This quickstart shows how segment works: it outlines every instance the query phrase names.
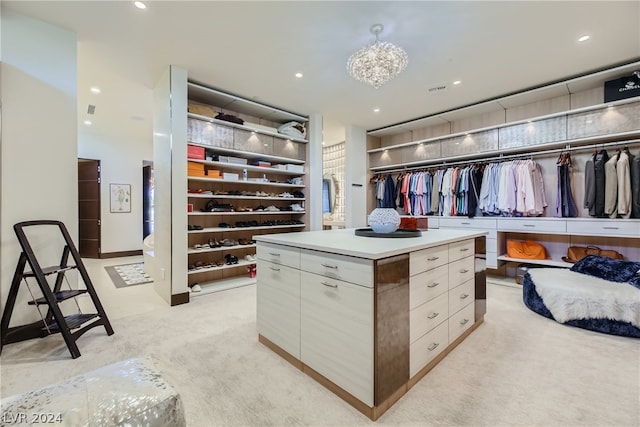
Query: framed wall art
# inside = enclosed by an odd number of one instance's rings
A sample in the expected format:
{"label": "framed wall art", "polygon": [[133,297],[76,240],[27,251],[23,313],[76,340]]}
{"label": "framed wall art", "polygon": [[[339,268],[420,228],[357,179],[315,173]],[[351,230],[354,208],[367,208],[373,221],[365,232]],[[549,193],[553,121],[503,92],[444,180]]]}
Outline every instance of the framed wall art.
{"label": "framed wall art", "polygon": [[110,184],[110,213],[131,213],[131,184]]}

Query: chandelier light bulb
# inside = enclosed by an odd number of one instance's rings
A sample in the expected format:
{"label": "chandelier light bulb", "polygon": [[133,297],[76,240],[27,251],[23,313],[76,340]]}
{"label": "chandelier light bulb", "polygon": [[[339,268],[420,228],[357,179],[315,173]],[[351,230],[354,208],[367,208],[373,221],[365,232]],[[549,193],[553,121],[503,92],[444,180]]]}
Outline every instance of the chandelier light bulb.
{"label": "chandelier light bulb", "polygon": [[406,68],[408,61],[408,55],[403,49],[389,42],[384,42],[379,40],[379,35],[384,28],[382,24],[375,24],[370,28],[370,32],[376,36],[376,40],[371,44],[360,49],[350,56],[347,63],[347,69],[350,75],[357,80],[370,85],[377,89],[382,85],[396,76]]}

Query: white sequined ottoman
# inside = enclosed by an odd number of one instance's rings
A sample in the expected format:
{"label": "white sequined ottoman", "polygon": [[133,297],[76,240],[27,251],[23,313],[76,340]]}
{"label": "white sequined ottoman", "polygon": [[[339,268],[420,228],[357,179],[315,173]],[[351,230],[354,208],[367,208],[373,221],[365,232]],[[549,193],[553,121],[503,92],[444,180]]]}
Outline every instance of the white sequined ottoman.
{"label": "white sequined ottoman", "polygon": [[2,399],[0,425],[51,425],[74,426],[186,426],[182,403],[179,394],[163,379],[150,358],[134,358],[107,366],[40,389]]}

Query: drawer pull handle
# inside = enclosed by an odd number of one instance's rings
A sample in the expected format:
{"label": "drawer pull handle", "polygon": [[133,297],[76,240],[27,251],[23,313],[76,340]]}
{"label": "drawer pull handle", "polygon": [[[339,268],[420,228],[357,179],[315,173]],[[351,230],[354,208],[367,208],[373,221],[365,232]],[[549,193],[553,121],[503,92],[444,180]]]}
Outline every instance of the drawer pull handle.
{"label": "drawer pull handle", "polygon": [[466,273],[470,271],[467,269],[461,269],[460,272],[461,274],[465,274]]}
{"label": "drawer pull handle", "polygon": [[271,267],[270,268],[271,270],[276,271],[280,271],[280,269],[279,268]]}
{"label": "drawer pull handle", "polygon": [[461,248],[460,250],[461,252],[465,252],[469,250],[469,248]]}
{"label": "drawer pull handle", "polygon": [[460,297],[460,299],[465,299],[470,295],[468,294],[462,294]]}
{"label": "drawer pull handle", "polygon": [[320,282],[325,286],[333,288],[337,288],[338,286],[337,284],[333,284],[326,282]]}
{"label": "drawer pull handle", "polygon": [[334,266],[325,264],[321,264],[323,267],[333,269],[338,269],[338,266]]}
{"label": "drawer pull handle", "polygon": [[604,226],[603,229],[605,229],[618,230],[619,228],[620,227],[610,226]]}
{"label": "drawer pull handle", "polygon": [[533,228],[537,226],[533,224],[532,224],[523,224],[523,227],[531,227]]}
{"label": "drawer pull handle", "polygon": [[462,225],[469,225],[472,223],[468,222],[461,222]]}
{"label": "drawer pull handle", "polygon": [[426,286],[429,288],[433,288],[440,285],[439,282],[435,282]]}
{"label": "drawer pull handle", "polygon": [[272,252],[268,253],[273,256],[278,256],[279,258],[280,254],[281,253],[270,253]]}
{"label": "drawer pull handle", "polygon": [[460,321],[460,325],[464,325],[469,322],[469,319],[463,319]]}
{"label": "drawer pull handle", "polygon": [[439,315],[439,313],[435,312],[430,315],[428,317],[427,315],[428,319],[433,319]]}
{"label": "drawer pull handle", "polygon": [[434,261],[439,259],[439,257],[435,256],[437,257],[431,257],[427,258],[427,261]]}
{"label": "drawer pull handle", "polygon": [[432,343],[432,345],[428,347],[428,351],[432,351],[436,349],[439,345],[439,343]]}

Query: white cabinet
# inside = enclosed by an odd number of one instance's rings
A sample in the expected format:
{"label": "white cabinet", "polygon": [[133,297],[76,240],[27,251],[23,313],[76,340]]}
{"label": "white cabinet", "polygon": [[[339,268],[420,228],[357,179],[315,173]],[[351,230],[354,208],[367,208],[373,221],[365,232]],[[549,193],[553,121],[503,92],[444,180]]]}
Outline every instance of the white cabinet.
{"label": "white cabinet", "polygon": [[[468,328],[474,324],[475,276],[475,239],[468,239],[415,252],[410,253],[410,375],[413,377]],[[459,314],[464,310],[464,315]]]}
{"label": "white cabinet", "polygon": [[444,350],[446,349],[449,343],[448,337],[449,333],[448,321],[445,321],[427,334],[424,335],[411,345],[410,350],[410,377],[414,377],[418,372]]}
{"label": "white cabinet", "polygon": [[499,267],[498,262],[498,248],[502,240],[497,234],[497,219],[493,218],[478,217],[470,218],[442,217],[439,221],[439,227],[442,228],[465,229],[474,230],[484,230],[488,232],[486,239],[485,251],[486,259],[486,267],[496,269]]}
{"label": "white cabinet", "polygon": [[452,238],[456,232],[429,234],[427,244],[409,241],[402,254],[388,250],[384,255],[367,257],[350,255],[361,239],[345,242],[347,230],[322,231],[292,235],[256,236],[258,244],[258,331],[261,341],[286,358],[291,355],[296,365],[374,421],[427,372],[427,366],[457,345],[456,338],[482,321],[484,310],[475,311],[475,288],[477,280],[484,280],[484,271],[477,277],[474,272],[475,244],[478,233],[457,232],[461,236]]}
{"label": "white cabinet", "polygon": [[373,406],[373,361],[373,335],[374,331],[373,318],[373,289],[303,271],[301,275],[301,345],[300,360],[369,406]]}
{"label": "white cabinet", "polygon": [[470,280],[451,289],[448,294],[449,298],[449,313],[453,314],[465,307],[473,301],[474,301],[474,280]]}
{"label": "white cabinet", "polygon": [[584,235],[588,236],[595,235],[600,235],[614,237],[631,237],[640,238],[640,221],[638,220],[583,220],[578,221],[567,221],[567,232],[574,235]]}
{"label": "white cabinet", "polygon": [[300,359],[300,271],[295,268],[258,259],[257,265],[260,272],[260,280],[257,287],[257,319],[258,333],[277,345],[296,358]]}
{"label": "white cabinet", "polygon": [[452,314],[448,321],[449,337],[449,343],[451,343],[457,339],[461,335],[474,324],[474,309],[473,304],[469,304],[464,308],[456,313]]}
{"label": "white cabinet", "polygon": [[266,243],[262,243],[257,248],[257,259],[263,260],[278,264],[286,265],[296,269],[300,269],[300,257],[301,259],[300,249],[281,245],[275,245]]}
{"label": "white cabinet", "polygon": [[317,251],[307,250],[303,249],[301,252],[301,269],[331,278],[358,284],[369,287],[373,287],[373,261],[365,259]]}
{"label": "white cabinet", "polygon": [[416,251],[411,253],[410,258],[410,275],[414,275],[420,272],[429,270],[436,267],[447,264],[449,261],[449,249],[447,245],[442,245]]}
{"label": "white cabinet", "polygon": [[441,323],[446,321],[449,315],[448,293],[443,293],[443,294],[428,302],[417,307],[410,312],[410,343],[414,342],[423,335]]}
{"label": "white cabinet", "polygon": [[423,304],[441,294],[448,291],[448,275],[449,269],[448,265],[442,265],[431,270],[422,272],[410,277],[410,309],[414,309],[419,305]]}
{"label": "white cabinet", "polygon": [[535,233],[564,233],[567,231],[566,226],[566,221],[558,218],[506,218],[504,219],[498,219],[497,223],[499,231],[509,231]]}

